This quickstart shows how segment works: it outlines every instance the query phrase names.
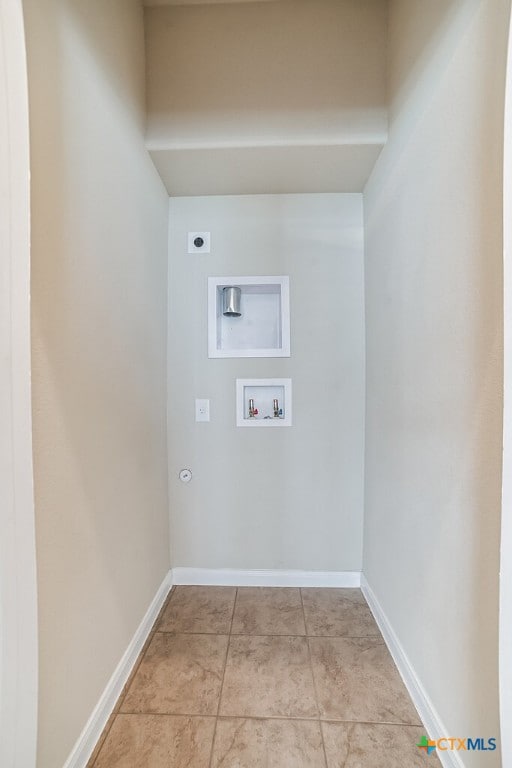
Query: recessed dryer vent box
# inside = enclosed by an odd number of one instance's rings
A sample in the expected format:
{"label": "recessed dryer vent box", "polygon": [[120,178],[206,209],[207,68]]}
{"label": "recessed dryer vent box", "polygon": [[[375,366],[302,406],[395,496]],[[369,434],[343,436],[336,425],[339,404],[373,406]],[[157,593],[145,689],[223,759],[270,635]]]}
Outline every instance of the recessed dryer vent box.
{"label": "recessed dryer vent box", "polygon": [[[209,358],[260,357],[290,357],[290,333],[289,280],[288,276],[228,276],[228,277],[208,277],[208,354]],[[240,288],[239,300],[240,304],[239,315],[224,315],[224,288]]]}
{"label": "recessed dryer vent box", "polygon": [[237,427],[283,427],[292,425],[292,392],[291,379],[236,379],[236,405]]}

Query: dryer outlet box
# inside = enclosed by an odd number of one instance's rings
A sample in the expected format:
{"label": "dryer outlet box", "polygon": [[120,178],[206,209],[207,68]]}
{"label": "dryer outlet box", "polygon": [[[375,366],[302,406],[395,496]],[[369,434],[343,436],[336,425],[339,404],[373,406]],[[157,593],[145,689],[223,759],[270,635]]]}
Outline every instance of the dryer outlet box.
{"label": "dryer outlet box", "polygon": [[188,232],[188,254],[204,253],[209,254],[210,252],[210,232]]}

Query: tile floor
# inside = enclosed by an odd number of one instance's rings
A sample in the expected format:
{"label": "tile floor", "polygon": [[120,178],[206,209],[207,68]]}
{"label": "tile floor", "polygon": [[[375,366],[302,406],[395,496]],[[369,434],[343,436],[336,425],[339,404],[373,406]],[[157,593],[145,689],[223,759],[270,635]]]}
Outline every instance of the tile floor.
{"label": "tile floor", "polygon": [[360,589],[233,588],[229,587],[176,587],[170,594],[87,768],[404,768],[439,767],[436,756],[427,755],[416,746],[424,730]]}

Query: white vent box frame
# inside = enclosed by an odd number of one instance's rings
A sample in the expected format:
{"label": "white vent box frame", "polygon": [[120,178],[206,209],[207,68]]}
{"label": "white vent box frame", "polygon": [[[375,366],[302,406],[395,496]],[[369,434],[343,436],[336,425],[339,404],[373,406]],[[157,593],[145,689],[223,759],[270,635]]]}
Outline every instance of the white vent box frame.
{"label": "white vent box frame", "polygon": [[[281,427],[292,426],[292,386],[291,379],[236,379],[236,422],[238,427]],[[251,415],[251,405],[256,410],[257,414]],[[277,406],[277,415],[274,414]]]}
{"label": "white vent box frame", "polygon": [[[290,357],[290,329],[289,280],[288,276],[226,276],[226,277],[208,277],[208,358],[263,357]],[[240,288],[240,316],[227,316],[223,314],[224,288],[235,287]]]}

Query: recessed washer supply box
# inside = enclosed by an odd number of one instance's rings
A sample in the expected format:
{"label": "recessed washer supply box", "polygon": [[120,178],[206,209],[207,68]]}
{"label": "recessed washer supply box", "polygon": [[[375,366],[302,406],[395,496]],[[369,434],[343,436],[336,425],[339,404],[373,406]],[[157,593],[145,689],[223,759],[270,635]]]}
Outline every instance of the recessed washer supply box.
{"label": "recessed washer supply box", "polygon": [[[238,427],[284,427],[292,425],[292,388],[291,379],[236,379],[236,422]],[[276,402],[279,416],[274,416],[274,406]],[[257,413],[251,417],[251,405],[256,409]]]}
{"label": "recessed washer supply box", "polygon": [[[222,276],[224,277],[208,277],[208,358],[263,357],[290,357],[290,331],[289,280],[288,276]],[[228,287],[237,287],[241,289],[240,316],[227,316],[223,314],[223,290]]]}

